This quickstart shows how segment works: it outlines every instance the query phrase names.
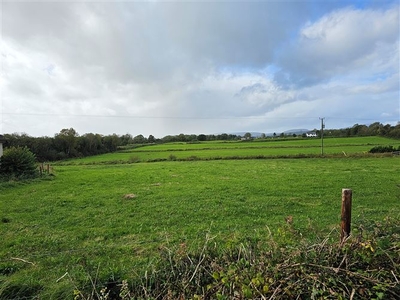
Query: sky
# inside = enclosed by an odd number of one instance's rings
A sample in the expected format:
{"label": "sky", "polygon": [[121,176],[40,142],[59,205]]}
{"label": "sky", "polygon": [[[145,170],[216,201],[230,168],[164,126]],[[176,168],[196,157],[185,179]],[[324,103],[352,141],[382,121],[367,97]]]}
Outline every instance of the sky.
{"label": "sky", "polygon": [[152,135],[159,139],[167,135],[190,134],[210,134],[244,132],[281,132],[292,129],[312,129],[320,127],[320,118],[324,118],[326,128],[344,128],[359,124],[370,124],[374,122],[396,125],[400,119],[399,47],[400,27],[399,17],[400,1],[320,1],[306,0],[276,1],[58,1],[1,0],[1,29],[0,133],[25,133],[32,136],[53,136],[64,128],[73,128],[81,135],[88,133],[111,134]]}

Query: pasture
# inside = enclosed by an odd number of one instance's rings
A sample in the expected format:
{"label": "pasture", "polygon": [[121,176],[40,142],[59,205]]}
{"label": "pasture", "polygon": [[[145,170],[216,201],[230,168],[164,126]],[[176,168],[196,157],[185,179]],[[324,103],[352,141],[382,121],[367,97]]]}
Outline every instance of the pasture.
{"label": "pasture", "polygon": [[[62,162],[53,166],[55,176],[29,182],[6,182],[0,184],[0,234],[0,295],[11,290],[32,300],[36,294],[43,298],[69,298],[78,285],[95,285],[108,280],[128,279],[143,275],[159,257],[160,249],[175,247],[184,243],[190,249],[200,249],[208,235],[212,235],[219,248],[251,240],[263,240],[269,234],[276,234],[285,223],[285,217],[292,216],[294,228],[306,239],[312,239],[319,233],[335,232],[332,239],[336,241],[340,219],[341,188],[353,188],[353,224],[361,224],[367,220],[381,221],[388,216],[398,220],[400,216],[400,157],[361,155],[375,145],[399,145],[400,141],[374,137],[358,138],[326,139],[326,153],[339,156],[306,158],[243,159],[258,155],[270,156],[304,154],[320,154],[320,140],[300,140],[233,143],[213,142],[208,143],[152,145],[99,156]],[[201,160],[178,161],[190,156]],[[242,159],[220,160],[224,157],[238,157]],[[99,281],[90,283],[88,274]],[[148,163],[161,157],[164,161]],[[355,158],[348,154],[361,154]]]}
{"label": "pasture", "polygon": [[[296,156],[319,156],[321,153],[321,139],[263,139],[251,141],[222,141],[190,143],[174,143],[151,145],[124,150],[117,153],[111,153],[103,155],[88,157],[76,160],[67,160],[61,164],[102,164],[163,161],[174,160],[200,160],[233,159],[274,158]],[[400,141],[381,137],[355,137],[353,138],[329,138],[324,140],[324,154],[334,156],[342,156],[364,154],[368,152],[372,147],[380,145],[390,145],[399,147]]]}

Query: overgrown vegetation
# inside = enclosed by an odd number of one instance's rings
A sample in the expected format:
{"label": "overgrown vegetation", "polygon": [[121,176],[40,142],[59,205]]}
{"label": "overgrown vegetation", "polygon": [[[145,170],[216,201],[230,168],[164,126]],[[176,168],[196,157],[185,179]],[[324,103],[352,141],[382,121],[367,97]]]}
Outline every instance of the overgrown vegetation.
{"label": "overgrown vegetation", "polygon": [[236,245],[220,248],[215,245],[211,236],[207,235],[203,248],[195,252],[188,251],[185,243],[175,246],[167,245],[162,249],[161,258],[152,268],[134,278],[127,280],[105,283],[103,287],[94,290],[88,285],[86,290],[77,289],[75,293],[77,299],[252,299],[396,299],[400,293],[400,224],[399,220],[386,219],[382,222],[373,222],[358,225],[353,234],[344,244],[336,243],[339,232],[333,231],[326,237],[320,236],[313,241],[305,240],[289,219],[287,225],[257,241],[251,240]]}

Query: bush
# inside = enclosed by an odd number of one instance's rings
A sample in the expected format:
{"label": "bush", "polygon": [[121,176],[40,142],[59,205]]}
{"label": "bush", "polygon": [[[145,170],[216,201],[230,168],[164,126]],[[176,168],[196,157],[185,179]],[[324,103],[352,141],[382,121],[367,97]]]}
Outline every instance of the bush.
{"label": "bush", "polygon": [[36,158],[34,154],[26,147],[12,147],[5,150],[3,155],[0,159],[0,176],[7,178],[15,178],[19,179],[36,177],[38,174],[36,163]]}
{"label": "bush", "polygon": [[397,150],[396,148],[390,145],[391,146],[376,146],[369,150],[369,153],[388,153],[398,151],[400,151],[400,145]]}

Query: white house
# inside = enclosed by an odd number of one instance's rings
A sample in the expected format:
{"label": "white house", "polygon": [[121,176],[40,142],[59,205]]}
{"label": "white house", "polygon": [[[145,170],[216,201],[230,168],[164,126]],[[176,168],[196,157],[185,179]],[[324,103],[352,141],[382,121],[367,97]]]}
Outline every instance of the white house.
{"label": "white house", "polygon": [[314,132],[308,132],[307,134],[306,132],[306,137],[317,137],[317,134]]}
{"label": "white house", "polygon": [[1,135],[0,136],[0,158],[3,154],[3,144],[5,141],[4,137]]}

